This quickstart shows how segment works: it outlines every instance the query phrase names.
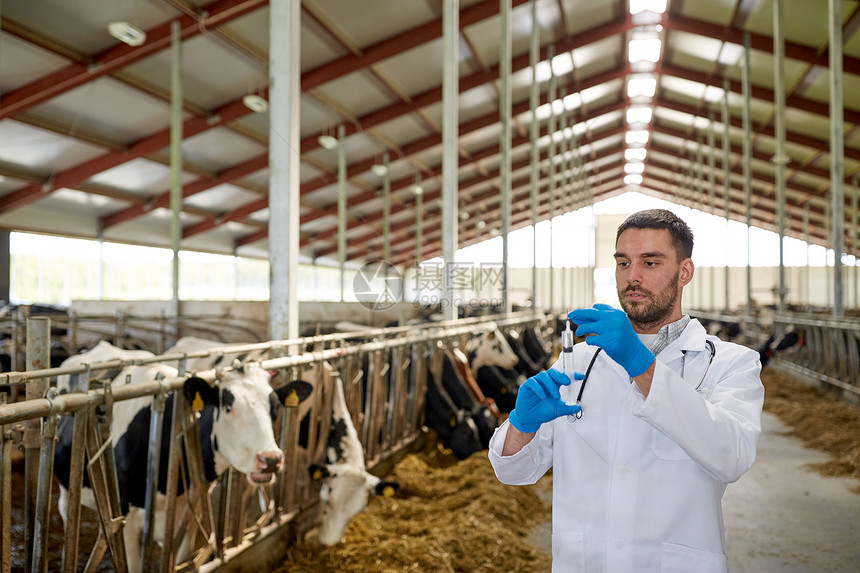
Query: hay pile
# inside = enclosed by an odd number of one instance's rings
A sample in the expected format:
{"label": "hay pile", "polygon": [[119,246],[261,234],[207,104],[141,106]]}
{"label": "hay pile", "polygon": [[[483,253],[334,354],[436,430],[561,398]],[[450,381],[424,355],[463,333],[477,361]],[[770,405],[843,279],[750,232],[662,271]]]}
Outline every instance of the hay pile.
{"label": "hay pile", "polygon": [[516,487],[501,485],[495,477],[485,452],[480,452],[454,465],[444,466],[446,456],[432,451],[406,456],[386,478],[400,482],[401,488],[395,498],[374,498],[366,509],[352,520],[343,543],[329,548],[310,543],[298,544],[289,549],[286,560],[275,572],[367,572],[436,571],[462,572],[481,571],[550,571],[552,559],[528,543],[527,538],[536,525],[550,517],[551,505],[542,499],[536,489],[541,486]]}
{"label": "hay pile", "polygon": [[[776,415],[783,423],[792,428],[791,434],[800,438],[805,446],[823,451],[832,455],[833,459],[823,463],[809,464],[810,469],[827,476],[842,476],[860,479],[860,408],[841,401],[835,396],[804,384],[784,373],[771,368],[764,368],[761,377],[766,390],[765,395],[764,409]],[[851,489],[860,495],[860,485]]]}

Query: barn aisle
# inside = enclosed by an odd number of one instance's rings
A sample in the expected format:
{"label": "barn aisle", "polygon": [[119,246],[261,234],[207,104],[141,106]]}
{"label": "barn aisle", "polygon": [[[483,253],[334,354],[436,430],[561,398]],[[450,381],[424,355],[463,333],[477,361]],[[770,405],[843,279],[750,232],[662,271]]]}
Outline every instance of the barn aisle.
{"label": "barn aisle", "polygon": [[860,487],[857,480],[843,477],[825,477],[806,468],[806,464],[827,462],[831,457],[822,452],[804,447],[800,439],[788,434],[791,430],[773,414],[765,412],[763,416],[763,430],[756,462],[751,470],[737,482],[729,485],[723,500],[724,516],[731,569],[732,573],[808,573],[812,572],[853,573],[860,570],[860,495],[851,491]]}

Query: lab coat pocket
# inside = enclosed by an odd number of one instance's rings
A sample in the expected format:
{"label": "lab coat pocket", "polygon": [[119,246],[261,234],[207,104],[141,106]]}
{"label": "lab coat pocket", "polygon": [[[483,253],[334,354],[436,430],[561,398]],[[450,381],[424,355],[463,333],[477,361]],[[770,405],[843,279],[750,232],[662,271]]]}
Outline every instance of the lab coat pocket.
{"label": "lab coat pocket", "polygon": [[661,573],[723,573],[728,572],[726,554],[716,553],[668,542],[662,542]]}
{"label": "lab coat pocket", "polygon": [[584,533],[580,531],[572,531],[574,532],[554,533],[552,537],[553,571],[585,571],[584,537]]}
{"label": "lab coat pocket", "polygon": [[652,449],[655,455],[660,459],[673,460],[688,460],[691,458],[675,442],[660,432],[655,430],[652,434]]}

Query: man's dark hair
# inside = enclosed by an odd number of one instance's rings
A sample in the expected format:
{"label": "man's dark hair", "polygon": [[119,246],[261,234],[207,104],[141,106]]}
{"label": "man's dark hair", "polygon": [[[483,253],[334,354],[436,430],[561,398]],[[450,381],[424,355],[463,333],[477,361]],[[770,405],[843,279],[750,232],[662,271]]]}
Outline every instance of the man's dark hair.
{"label": "man's dark hair", "polygon": [[616,236],[616,244],[622,232],[630,228],[639,229],[667,229],[670,233],[673,245],[675,249],[678,262],[684,259],[692,257],[693,245],[693,234],[688,225],[673,213],[664,209],[651,209],[637,212],[631,215],[619,226]]}

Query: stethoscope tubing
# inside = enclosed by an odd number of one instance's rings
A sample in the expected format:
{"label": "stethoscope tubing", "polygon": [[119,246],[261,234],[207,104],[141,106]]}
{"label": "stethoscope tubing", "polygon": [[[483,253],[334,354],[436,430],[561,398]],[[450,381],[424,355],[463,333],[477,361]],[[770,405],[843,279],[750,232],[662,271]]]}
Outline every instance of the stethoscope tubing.
{"label": "stethoscope tubing", "polygon": [[[595,362],[602,349],[598,347],[591,359],[584,375],[576,400],[576,404],[580,405],[586,385]],[[695,388],[698,391],[705,379],[716,354],[716,349],[714,343],[710,340],[705,341],[710,353],[710,356],[704,372],[701,379]],[[682,370],[681,374],[683,379],[686,357],[686,351],[683,351],[683,357]],[[578,420],[582,415],[582,409],[575,416]]]}

